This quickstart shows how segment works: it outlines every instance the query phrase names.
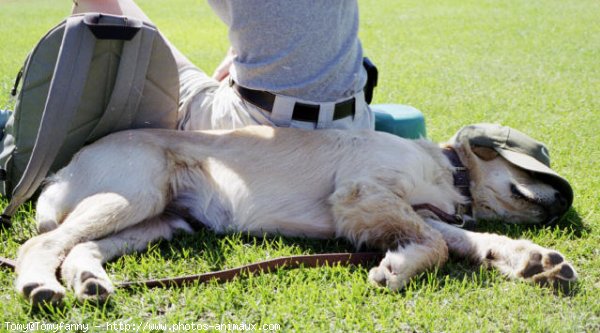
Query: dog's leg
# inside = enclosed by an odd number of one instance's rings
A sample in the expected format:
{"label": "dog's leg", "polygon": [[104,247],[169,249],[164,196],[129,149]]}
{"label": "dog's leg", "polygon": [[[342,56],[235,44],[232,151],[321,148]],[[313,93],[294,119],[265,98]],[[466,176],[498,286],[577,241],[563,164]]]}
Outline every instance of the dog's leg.
{"label": "dog's leg", "polygon": [[147,220],[102,239],[90,241],[76,245],[68,254],[61,267],[62,278],[68,287],[74,290],[75,294],[80,301],[86,300],[103,301],[113,293],[114,289],[109,277],[103,267],[104,263],[125,254],[144,250],[150,242],[160,239],[170,239],[176,230],[183,230],[187,232],[194,232],[187,223],[177,216],[169,215],[162,215]]}
{"label": "dog's leg", "polygon": [[403,289],[413,276],[433,267],[438,267],[445,263],[448,257],[448,250],[441,236],[436,230],[429,230],[431,234],[419,240],[408,243],[404,245],[398,245],[397,249],[388,250],[384,258],[377,267],[373,267],[370,271],[368,277],[371,282],[377,285],[387,286],[390,290],[399,290]]}
{"label": "dog's leg", "polygon": [[563,255],[556,251],[542,247],[527,240],[516,240],[496,234],[471,232],[442,222],[428,219],[428,224],[440,231],[448,245],[450,251],[460,256],[465,257],[489,267],[494,267],[510,278],[519,279],[543,285],[551,285],[564,291],[568,291],[570,283],[577,280],[576,270],[565,260]]}
{"label": "dog's leg", "polygon": [[73,208],[73,206],[77,203],[77,199],[81,200],[83,198],[76,198],[77,193],[69,188],[71,184],[65,181],[57,181],[45,187],[36,204],[36,221],[38,233],[41,234],[56,229],[59,225]]}
{"label": "dog's leg", "polygon": [[96,194],[86,198],[81,201],[58,228],[37,236],[29,240],[20,248],[17,263],[16,271],[17,275],[16,284],[18,291],[35,304],[46,302],[58,302],[64,295],[65,291],[56,278],[56,271],[65,256],[76,244],[105,236],[123,229],[160,213],[165,207],[165,198],[157,191],[149,189],[145,192],[139,192],[137,197],[126,197],[116,193],[106,193]]}
{"label": "dog's leg", "polygon": [[448,250],[445,242],[441,234],[426,224],[418,214],[396,193],[391,192],[388,188],[369,181],[360,181],[347,183],[336,190],[330,199],[338,236],[345,237],[357,245],[365,244],[369,247],[373,247],[388,251],[378,267],[373,268],[369,274],[369,280],[379,285],[385,285],[393,290],[402,289],[411,278],[427,269],[441,265],[447,260]]}

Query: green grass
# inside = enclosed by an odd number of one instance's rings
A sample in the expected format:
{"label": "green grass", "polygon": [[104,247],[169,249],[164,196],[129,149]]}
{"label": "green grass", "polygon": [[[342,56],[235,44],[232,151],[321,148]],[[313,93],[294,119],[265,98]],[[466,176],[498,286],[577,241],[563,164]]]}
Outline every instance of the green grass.
{"label": "green grass", "polygon": [[[0,331],[7,331],[6,322],[88,323],[93,332],[96,325],[115,324],[240,323],[281,325],[283,331],[313,332],[336,331],[425,331],[596,332],[600,330],[600,214],[599,210],[600,164],[600,2],[593,0],[495,1],[487,0],[405,1],[361,0],[361,35],[366,53],[379,67],[381,80],[375,96],[376,102],[411,104],[424,112],[429,136],[436,141],[445,140],[463,125],[478,122],[498,122],[518,128],[549,145],[554,168],[572,182],[576,197],[572,211],[556,227],[528,228],[488,223],[482,229],[531,239],[541,245],[555,248],[571,259],[581,278],[573,296],[560,296],[542,288],[505,279],[496,272],[483,270],[455,258],[442,268],[415,278],[404,292],[394,293],[369,286],[366,280],[368,268],[356,267],[280,270],[223,284],[212,283],[177,289],[119,291],[106,305],[79,304],[70,296],[63,307],[44,312],[33,310],[13,289],[13,273],[0,269]],[[344,241],[315,241],[277,237],[262,239],[242,235],[220,236],[205,232],[195,235],[179,235],[173,243],[157,243],[144,253],[126,256],[106,266],[115,281],[195,273],[232,267],[282,255],[352,250]],[[138,2],[166,36],[199,66],[211,73],[228,47],[226,30],[204,2],[151,0]],[[68,13],[70,1],[0,1],[0,107],[9,104],[8,93],[25,56],[41,35]],[[15,219],[15,228],[2,232],[0,254],[15,257],[18,246],[33,234],[33,207],[26,207]]]}

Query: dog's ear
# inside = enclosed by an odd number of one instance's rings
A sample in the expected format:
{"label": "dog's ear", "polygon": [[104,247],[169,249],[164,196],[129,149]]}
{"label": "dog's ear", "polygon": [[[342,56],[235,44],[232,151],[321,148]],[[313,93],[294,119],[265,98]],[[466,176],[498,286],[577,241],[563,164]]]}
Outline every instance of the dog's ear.
{"label": "dog's ear", "polygon": [[472,152],[481,159],[485,161],[489,161],[495,158],[499,155],[497,151],[491,148],[481,146],[477,146],[473,145],[471,148]]}

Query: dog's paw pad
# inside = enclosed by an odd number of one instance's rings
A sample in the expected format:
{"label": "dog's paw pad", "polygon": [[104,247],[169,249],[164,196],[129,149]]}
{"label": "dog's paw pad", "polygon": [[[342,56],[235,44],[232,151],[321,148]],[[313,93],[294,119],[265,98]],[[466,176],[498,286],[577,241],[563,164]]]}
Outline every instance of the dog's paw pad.
{"label": "dog's paw pad", "polygon": [[569,293],[572,285],[577,279],[577,275],[574,268],[566,261],[562,255],[556,252],[552,251],[545,253],[535,250],[530,253],[518,275],[526,280],[531,281],[539,285],[552,287],[556,290],[560,290],[565,293]]}
{"label": "dog's paw pad", "polygon": [[85,271],[81,273],[80,277],[80,281],[83,283],[89,279],[92,278],[98,278],[94,274],[88,271]]}
{"label": "dog's paw pad", "polygon": [[542,263],[542,259],[543,257],[541,253],[537,252],[532,252],[529,256],[528,260],[526,261],[525,266],[518,275],[522,276],[524,278],[529,278],[544,271],[544,267]]}
{"label": "dog's paw pad", "polygon": [[574,270],[571,266],[567,264],[563,264],[562,266],[551,271],[541,273],[533,277],[532,280],[536,284],[553,288],[555,291],[559,291],[565,294],[570,294],[573,287],[577,279],[576,274]]}
{"label": "dog's paw pad", "polygon": [[81,283],[76,293],[77,297],[80,301],[87,300],[102,302],[106,301],[110,295],[114,292],[114,288],[110,282],[97,277],[97,276],[92,273],[88,271],[85,271],[80,275]]}
{"label": "dog's paw pad", "polygon": [[564,261],[564,259],[562,255],[556,252],[549,252],[545,258],[546,264],[550,266],[554,266]]}
{"label": "dog's paw pad", "polygon": [[33,290],[30,295],[30,300],[34,306],[50,304],[55,305],[60,303],[65,295],[64,290],[56,290],[44,287],[40,287]]}
{"label": "dog's paw pad", "polygon": [[565,264],[560,268],[558,277],[563,278],[561,279],[571,280],[575,278],[576,278],[576,274],[573,268],[568,264]]}
{"label": "dog's paw pad", "polygon": [[84,288],[83,292],[85,295],[98,297],[101,298],[105,298],[108,294],[108,290],[98,280],[93,280],[85,283],[84,284]]}
{"label": "dog's paw pad", "polygon": [[29,283],[27,284],[21,288],[21,291],[23,295],[25,298],[29,298],[33,290],[41,286],[43,284],[39,283]]}
{"label": "dog's paw pad", "polygon": [[34,305],[51,304],[57,304],[61,301],[65,294],[65,289],[59,284],[54,285],[40,282],[28,282],[30,283],[25,283],[22,287],[18,288],[22,295],[27,299]]}

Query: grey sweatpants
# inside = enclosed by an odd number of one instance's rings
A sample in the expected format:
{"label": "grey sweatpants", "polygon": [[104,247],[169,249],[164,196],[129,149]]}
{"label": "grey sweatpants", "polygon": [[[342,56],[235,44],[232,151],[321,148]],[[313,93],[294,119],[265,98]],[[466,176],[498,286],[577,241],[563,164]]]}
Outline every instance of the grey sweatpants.
{"label": "grey sweatpants", "polygon": [[266,125],[282,127],[290,127],[306,129],[322,129],[326,128],[347,129],[374,129],[374,117],[366,102],[362,92],[356,95],[356,113],[354,117],[348,117],[332,121],[333,111],[335,102],[322,104],[318,123],[298,121],[291,119],[294,102],[309,102],[283,96],[278,96],[275,101],[273,112],[267,112],[243,100],[229,84],[227,79],[219,83],[194,66],[188,66],[180,69],[180,102],[178,128],[182,130],[233,129],[253,125]]}

